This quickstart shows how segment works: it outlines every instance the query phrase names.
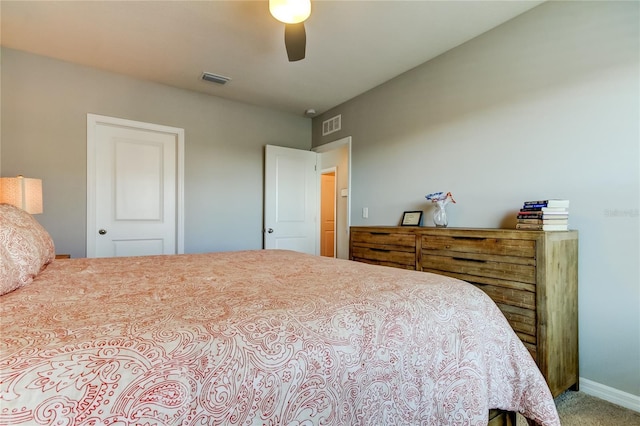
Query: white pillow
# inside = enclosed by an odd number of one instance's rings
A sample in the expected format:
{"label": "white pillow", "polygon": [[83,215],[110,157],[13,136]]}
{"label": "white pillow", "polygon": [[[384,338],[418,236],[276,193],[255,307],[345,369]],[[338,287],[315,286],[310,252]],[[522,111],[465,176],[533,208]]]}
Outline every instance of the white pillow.
{"label": "white pillow", "polygon": [[0,204],[0,296],[30,283],[55,257],[55,250],[53,241],[47,231],[27,212],[12,205],[6,204]]}

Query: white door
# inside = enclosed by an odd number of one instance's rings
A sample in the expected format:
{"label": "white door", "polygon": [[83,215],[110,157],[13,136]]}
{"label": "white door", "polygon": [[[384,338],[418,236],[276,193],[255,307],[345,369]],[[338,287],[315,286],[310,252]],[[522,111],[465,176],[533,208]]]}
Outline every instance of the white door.
{"label": "white door", "polygon": [[136,256],[140,255],[175,254],[183,252],[181,209],[182,189],[181,166],[184,133],[181,129],[88,114],[88,182],[87,257]]}
{"label": "white door", "polygon": [[318,254],[318,225],[317,216],[318,212],[319,182],[316,168],[317,154],[309,151],[267,145],[265,155],[265,181],[264,248],[269,249],[287,249],[312,254]]}

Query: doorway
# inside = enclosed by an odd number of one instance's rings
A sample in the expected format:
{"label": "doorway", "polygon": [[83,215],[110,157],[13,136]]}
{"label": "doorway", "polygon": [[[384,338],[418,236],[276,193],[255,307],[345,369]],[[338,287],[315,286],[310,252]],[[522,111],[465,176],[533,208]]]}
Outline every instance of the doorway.
{"label": "doorway", "polygon": [[335,168],[336,171],[335,176],[336,181],[334,198],[335,202],[335,224],[334,228],[335,248],[335,257],[342,259],[349,259],[349,234],[351,203],[350,204],[351,188],[351,137],[346,137],[311,149],[318,154],[318,169],[322,171]]}
{"label": "doorway", "polygon": [[335,257],[336,253],[335,246],[336,242],[335,237],[336,198],[336,167],[326,170],[321,171],[320,193],[321,191],[320,202],[320,252],[321,256],[330,257]]}

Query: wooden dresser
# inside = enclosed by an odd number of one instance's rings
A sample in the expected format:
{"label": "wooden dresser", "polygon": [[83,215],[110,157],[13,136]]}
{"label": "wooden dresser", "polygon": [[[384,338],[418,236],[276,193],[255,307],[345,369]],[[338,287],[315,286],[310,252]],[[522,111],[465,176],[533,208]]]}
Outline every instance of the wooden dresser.
{"label": "wooden dresser", "polygon": [[502,311],[514,330],[529,350],[547,381],[554,397],[570,388],[578,389],[578,231],[560,231],[552,232],[499,229],[435,228],[425,227],[350,227],[350,258],[356,261],[441,274],[461,279],[477,286],[490,296]]}

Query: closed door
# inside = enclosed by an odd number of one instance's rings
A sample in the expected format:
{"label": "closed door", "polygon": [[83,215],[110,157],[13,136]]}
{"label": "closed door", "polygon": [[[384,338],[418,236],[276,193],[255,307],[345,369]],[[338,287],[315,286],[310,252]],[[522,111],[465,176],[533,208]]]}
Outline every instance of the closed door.
{"label": "closed door", "polygon": [[87,257],[109,257],[166,254],[176,254],[182,252],[181,195],[181,170],[183,133],[182,129],[99,116],[88,115],[88,188]]}
{"label": "closed door", "polygon": [[317,236],[318,232],[317,212],[318,206],[318,173],[316,169],[317,154],[309,151],[267,145],[265,152],[265,178],[264,245],[265,249],[287,249],[312,254],[318,254]]}

